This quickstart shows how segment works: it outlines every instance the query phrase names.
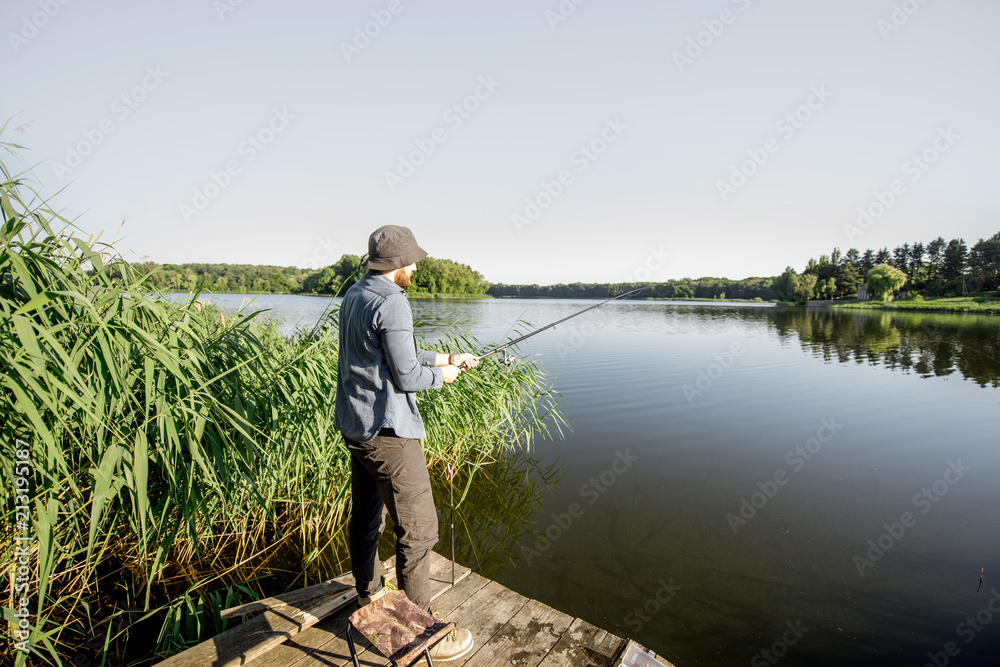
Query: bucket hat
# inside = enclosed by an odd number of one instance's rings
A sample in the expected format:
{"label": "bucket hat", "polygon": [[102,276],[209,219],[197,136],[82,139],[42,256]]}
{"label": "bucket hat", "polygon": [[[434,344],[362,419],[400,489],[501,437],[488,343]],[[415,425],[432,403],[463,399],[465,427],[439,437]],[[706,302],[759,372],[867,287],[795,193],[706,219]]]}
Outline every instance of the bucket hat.
{"label": "bucket hat", "polygon": [[377,229],[369,236],[368,251],[369,258],[366,264],[366,268],[382,271],[389,271],[410,265],[426,257],[428,253],[418,246],[412,231],[408,227],[393,225],[386,225]]}

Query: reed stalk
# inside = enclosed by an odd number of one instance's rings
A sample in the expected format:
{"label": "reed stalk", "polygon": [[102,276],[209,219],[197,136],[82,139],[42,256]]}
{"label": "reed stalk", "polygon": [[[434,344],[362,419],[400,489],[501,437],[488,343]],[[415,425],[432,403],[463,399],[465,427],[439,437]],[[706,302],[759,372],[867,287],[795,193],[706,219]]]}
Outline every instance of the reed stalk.
{"label": "reed stalk", "polygon": [[[273,324],[255,323],[253,316],[223,317],[212,308],[194,307],[198,294],[176,304],[156,292],[109,244],[83,236],[25,182],[2,165],[0,230],[0,457],[5,488],[14,490],[18,476],[27,479],[30,517],[18,516],[15,502],[5,502],[0,527],[5,563],[14,563],[16,536],[30,536],[30,584],[18,591],[13,568],[3,611],[12,631],[19,597],[31,600],[30,662],[65,666],[84,653],[100,664],[149,664],[151,637],[164,655],[217,632],[217,606],[235,599],[302,586],[343,571],[350,492],[347,452],[333,426],[337,352],[335,317],[313,335],[280,336]],[[562,423],[541,369],[525,362],[511,368],[486,363],[440,391],[422,393],[419,403],[428,431],[424,444],[431,467],[450,462],[479,467]],[[441,349],[481,349],[483,345],[464,335],[441,343]],[[29,461],[29,475],[14,474],[19,459]],[[15,650],[16,665],[25,665],[29,654]]]}

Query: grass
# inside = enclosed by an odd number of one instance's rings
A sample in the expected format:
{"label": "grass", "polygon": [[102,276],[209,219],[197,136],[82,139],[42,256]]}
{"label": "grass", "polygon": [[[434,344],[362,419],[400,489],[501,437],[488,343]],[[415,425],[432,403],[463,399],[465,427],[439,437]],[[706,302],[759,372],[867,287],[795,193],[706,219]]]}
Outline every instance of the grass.
{"label": "grass", "polygon": [[[219,606],[304,585],[343,571],[350,495],[347,453],[333,425],[337,348],[335,317],[327,318],[314,333],[282,338],[274,324],[253,322],[253,315],[221,318],[215,309],[195,307],[195,298],[175,304],[157,294],[111,246],[81,236],[22,180],[1,164],[0,201],[3,214],[0,235],[0,459],[5,489],[24,481],[30,516],[22,527],[13,502],[4,503],[1,529],[4,563],[14,562],[14,536],[29,536],[27,596],[31,601],[30,644],[32,664],[68,665],[83,655],[90,664],[148,664],[155,645],[161,657],[217,632]],[[486,363],[439,391],[421,393],[418,399],[428,432],[423,444],[431,467],[460,463],[466,476],[561,423],[543,372],[532,363]],[[465,337],[441,342],[441,350],[485,347]],[[8,623],[14,622],[15,588],[10,586],[3,612]],[[25,665],[29,654],[16,651],[15,665]],[[29,461],[16,472],[15,461]]]}
{"label": "grass", "polygon": [[879,301],[856,302],[833,305],[837,308],[850,308],[874,310],[901,310],[941,312],[1000,313],[1000,292],[987,292],[976,296],[913,298],[893,301],[887,303]]}

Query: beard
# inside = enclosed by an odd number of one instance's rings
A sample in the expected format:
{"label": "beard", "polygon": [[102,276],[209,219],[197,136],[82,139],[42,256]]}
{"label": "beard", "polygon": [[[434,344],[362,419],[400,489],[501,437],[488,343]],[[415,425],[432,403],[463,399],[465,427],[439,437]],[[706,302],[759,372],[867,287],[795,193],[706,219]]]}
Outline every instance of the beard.
{"label": "beard", "polygon": [[411,274],[407,272],[403,271],[398,271],[395,276],[394,279],[395,284],[404,289],[408,289],[411,285]]}

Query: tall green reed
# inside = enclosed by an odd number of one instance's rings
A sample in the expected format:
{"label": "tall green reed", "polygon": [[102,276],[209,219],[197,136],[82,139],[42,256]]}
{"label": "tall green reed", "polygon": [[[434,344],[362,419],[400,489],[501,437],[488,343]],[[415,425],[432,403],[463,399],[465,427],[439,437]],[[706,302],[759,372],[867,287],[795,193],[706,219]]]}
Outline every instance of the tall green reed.
{"label": "tall green reed", "polygon": [[[124,607],[137,607],[164,624],[165,651],[184,646],[183,627],[196,627],[200,638],[207,626],[189,621],[212,590],[276,572],[288,586],[336,573],[345,552],[345,519],[349,506],[349,461],[333,422],[337,351],[335,316],[309,335],[280,336],[272,325],[253,323],[253,317],[225,317],[190,298],[176,304],[156,293],[109,244],[83,237],[23,180],[2,166],[0,248],[0,455],[4,485],[13,489],[17,442],[27,445],[31,467],[31,555],[33,608],[31,650],[45,664],[68,664],[81,645]],[[510,368],[486,363],[438,392],[424,392],[419,400],[429,434],[424,443],[431,466],[444,461],[482,465],[506,447],[524,443],[560,421],[540,368],[528,363]],[[129,645],[130,625],[107,637],[104,660],[123,664],[124,657],[142,654]],[[11,563],[16,525],[14,504],[7,502],[0,527],[6,563]],[[455,349],[481,349],[474,339],[459,337],[442,343]],[[12,586],[4,603],[4,618],[13,622],[15,594]],[[17,665],[25,664],[26,654],[17,652]]]}

